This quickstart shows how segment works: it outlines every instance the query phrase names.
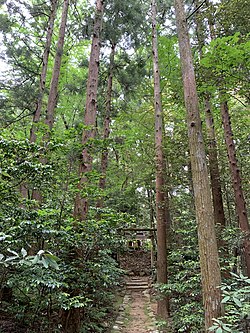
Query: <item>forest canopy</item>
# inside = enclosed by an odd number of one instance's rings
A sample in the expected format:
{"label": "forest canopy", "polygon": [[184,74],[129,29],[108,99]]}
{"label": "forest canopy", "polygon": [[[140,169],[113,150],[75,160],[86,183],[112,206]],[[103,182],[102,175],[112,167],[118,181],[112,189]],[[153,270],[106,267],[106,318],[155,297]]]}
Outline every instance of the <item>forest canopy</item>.
{"label": "forest canopy", "polygon": [[0,0],[0,7],[0,250],[0,332],[111,332],[117,298],[127,272],[117,264],[117,256],[129,252],[127,239],[121,229],[149,228],[152,233],[144,250],[152,253],[152,266],[149,275],[155,286],[158,328],[167,333],[187,332],[248,333],[250,325],[249,289],[250,285],[249,173],[250,49],[250,16],[248,0],[174,0],[131,1],[111,0]]}

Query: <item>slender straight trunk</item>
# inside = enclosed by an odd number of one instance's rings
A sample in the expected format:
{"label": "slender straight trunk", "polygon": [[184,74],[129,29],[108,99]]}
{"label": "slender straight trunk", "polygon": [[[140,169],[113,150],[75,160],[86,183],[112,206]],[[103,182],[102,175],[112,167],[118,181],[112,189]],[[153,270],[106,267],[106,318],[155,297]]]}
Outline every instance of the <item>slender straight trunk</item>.
{"label": "slender straight trunk", "polygon": [[[111,117],[110,119],[111,111],[112,91],[113,81],[114,63],[115,49],[116,45],[112,43],[111,49],[108,79],[106,101],[106,112],[104,122],[104,130],[103,137],[104,143],[109,138],[110,132],[110,127]],[[106,186],[106,173],[108,165],[108,151],[107,147],[105,147],[101,157],[101,176],[99,182],[99,189],[104,190]],[[97,205],[99,208],[103,207],[103,200],[102,198],[98,200]]]}
{"label": "slender straight trunk", "polygon": [[[223,202],[221,186],[219,166],[217,150],[217,145],[214,124],[213,114],[211,108],[210,96],[207,92],[204,99],[205,109],[205,116],[207,133],[208,143],[208,149],[209,167],[211,186],[213,203],[215,223],[217,225],[225,226],[226,224]],[[195,15],[196,31],[198,42],[198,47],[201,60],[203,56],[203,48],[205,44],[205,28],[202,20],[198,11]],[[195,0],[195,4],[196,8],[199,8],[200,2],[199,0]],[[211,20],[210,15],[209,18]]]}
{"label": "slender straight trunk", "polygon": [[43,55],[42,60],[42,69],[40,79],[39,90],[39,94],[38,96],[36,109],[34,113],[32,126],[30,132],[30,141],[31,143],[36,141],[36,127],[38,122],[40,121],[42,108],[42,104],[45,88],[47,72],[49,55],[50,53],[52,39],[54,26],[54,23],[56,15],[57,4],[58,0],[51,0],[51,9],[50,16],[48,24],[48,28],[46,38],[45,46]]}
{"label": "slender straight trunk", "polygon": [[192,55],[184,7],[182,0],[175,0],[175,8],[182,72],[185,104],[187,112],[187,117],[189,144],[194,192],[196,216],[198,227],[198,236],[200,260],[203,299],[205,314],[205,325],[206,331],[213,323],[213,318],[217,318],[221,316],[222,312],[221,305],[221,297],[219,287],[221,284],[221,277],[214,222],[213,210],[208,173],[206,162],[205,149],[202,131],[195,77]]}
{"label": "slender straight trunk", "polygon": [[[69,4],[69,0],[64,0],[59,33],[58,41],[56,51],[52,76],[48,100],[47,111],[46,115],[45,124],[47,124],[49,128],[49,132],[51,132],[54,122],[54,115],[57,102],[58,94],[58,85],[61,67],[61,63],[63,52],[64,43],[65,37],[65,33],[67,21],[68,10]],[[48,138],[46,135],[46,140],[49,140],[50,136],[50,134]]]}
{"label": "slender straight trunk", "polygon": [[236,210],[238,217],[239,226],[245,237],[243,243],[243,254],[245,259],[246,271],[249,278],[250,276],[250,239],[249,241],[250,230],[248,218],[247,213],[246,205],[242,188],[241,176],[236,155],[236,152],[231,125],[228,104],[225,100],[221,104],[221,112],[225,138],[231,174],[235,198]]}
{"label": "slender straight trunk", "polygon": [[209,169],[212,194],[214,213],[214,221],[217,227],[217,232],[218,246],[221,250],[220,255],[224,260],[224,269],[222,272],[222,277],[226,278],[230,277],[230,268],[227,262],[228,262],[229,253],[225,246],[225,242],[222,238],[222,230],[225,228],[226,224],[225,214],[222,195],[222,190],[221,186],[219,166],[217,150],[217,146],[214,125],[213,115],[211,109],[210,101],[210,97],[206,95],[205,100],[205,116],[207,132],[208,146]]}
{"label": "slender straight trunk", "polygon": [[[150,228],[153,229],[155,228],[154,217],[154,211],[153,204],[152,191],[151,189],[147,189],[147,197],[149,206],[150,222]],[[152,231],[150,232],[151,246],[151,269],[153,269],[155,265],[155,246],[154,231]]]}
{"label": "slender straight trunk", "polygon": [[[166,234],[168,221],[166,220],[167,214],[166,215],[164,180],[164,167],[163,144],[163,123],[162,119],[163,117],[160,87],[160,75],[158,61],[157,29],[156,14],[157,11],[156,6],[156,0],[151,1],[152,17],[152,47],[153,59],[154,81],[154,93],[155,115],[155,143],[156,165],[156,207],[157,229],[157,282],[161,284],[167,284],[167,257]],[[157,301],[157,313],[160,319],[165,320],[167,319],[169,315],[168,311],[169,307],[168,303],[168,298],[162,296],[160,300]]]}
{"label": "slender straight trunk", "polygon": [[[49,56],[51,47],[52,35],[53,35],[54,23],[56,15],[57,5],[58,0],[51,0],[51,8],[47,31],[46,38],[42,60],[42,65],[39,86],[39,92],[36,104],[36,108],[34,112],[33,117],[32,125],[30,131],[30,143],[36,142],[36,137],[37,125],[41,118],[42,104],[45,88]],[[28,190],[27,183],[23,183],[20,187],[20,191],[23,198],[28,198]]]}
{"label": "slender straight trunk", "polygon": [[229,195],[229,191],[228,186],[229,188],[228,183],[227,185],[224,181],[223,186],[224,184],[223,189],[223,193],[225,193],[226,205],[228,217],[228,224],[229,226],[233,226],[234,225],[233,221],[232,212],[232,208],[231,201]]}
{"label": "slender straight trunk", "polygon": [[83,150],[81,155],[81,159],[79,169],[80,180],[78,186],[79,193],[77,195],[75,199],[74,210],[73,214],[76,219],[81,221],[86,219],[88,212],[88,201],[86,197],[82,197],[80,191],[84,189],[87,185],[88,181],[86,174],[92,170],[92,157],[89,149],[86,144],[95,137],[96,132],[95,125],[96,127],[97,104],[98,75],[99,71],[100,42],[100,36],[102,23],[102,19],[104,7],[104,0],[97,0],[96,5],[96,10],[94,24],[94,28],[89,65],[89,70],[87,86],[86,106],[84,120],[84,125],[89,127],[83,131],[82,140]]}
{"label": "slender straight trunk", "polygon": [[[97,109],[97,99],[98,77],[99,67],[100,45],[100,37],[104,4],[104,0],[96,0],[96,7],[94,23],[94,28],[92,40],[87,87],[86,106],[84,120],[84,125],[88,128],[83,131],[82,140],[83,148],[79,169],[80,180],[78,186],[79,193],[77,195],[75,199],[73,217],[80,222],[86,220],[88,209],[88,202],[86,197],[82,198],[80,191],[86,187],[88,181],[86,173],[92,171],[92,157],[90,152],[86,145],[89,141],[95,137],[95,129]],[[63,332],[68,333],[79,333],[81,329],[81,308],[73,308],[71,309],[62,311],[61,321],[63,328]],[[81,249],[75,248],[73,251],[73,258],[75,259],[79,258],[82,259]],[[70,293],[75,296],[81,295],[81,291],[78,287]],[[78,228],[78,223],[75,221],[74,227]],[[78,281],[74,281],[76,286]]]}
{"label": "slender straight trunk", "polygon": [[[226,102],[225,100],[221,102],[221,111],[222,121],[224,129],[224,134],[227,150],[231,175],[233,186],[235,198],[236,212],[238,216],[238,220],[239,226],[241,230],[245,236],[243,243],[243,256],[245,260],[246,269],[246,273],[250,278],[250,242],[249,238],[250,232],[250,228],[247,213],[246,205],[242,188],[240,170],[238,166],[238,162],[236,156],[236,152],[235,145],[233,140],[233,136],[227,100]],[[207,0],[207,4],[209,11],[208,21],[210,30],[211,37],[212,39],[216,38],[215,25],[212,12],[213,10],[213,6],[209,0]],[[230,204],[228,204],[229,220],[230,218]],[[227,194],[227,202],[229,201]],[[223,98],[222,94],[221,96],[222,100]]]}
{"label": "slender straight trunk", "polygon": [[[54,122],[54,114],[57,101],[57,92],[61,66],[61,59],[63,54],[63,50],[65,35],[69,3],[69,0],[64,0],[60,27],[55,59],[50,87],[45,123],[49,127],[47,132],[43,138],[43,140],[46,144],[50,140],[51,132]],[[41,193],[38,189],[34,189],[32,193],[32,199],[37,200],[35,201],[42,202],[42,197]],[[41,159],[42,164],[46,164],[46,159]]]}
{"label": "slender straight trunk", "polygon": [[209,167],[211,184],[213,203],[215,224],[225,227],[226,223],[223,203],[220,176],[219,165],[218,161],[217,146],[214,126],[214,122],[210,102],[210,98],[207,96],[205,99],[205,115],[207,132],[208,142],[208,147]]}
{"label": "slender straight trunk", "polygon": [[[169,185],[168,187],[170,175],[169,174],[169,163],[167,155],[168,154],[164,154],[164,149],[163,151],[163,161],[164,181],[164,190],[165,202],[165,206],[166,224],[167,222],[166,230],[166,234],[167,240],[166,238],[167,245],[167,249],[169,249],[171,240],[170,239],[170,235],[171,219],[170,210],[169,191]],[[165,130],[165,126],[164,117],[162,117],[162,129],[163,127],[162,136],[162,144],[163,148],[164,148],[167,142],[167,138]]]}
{"label": "slender straight trunk", "polygon": [[[166,240],[167,244],[167,248],[171,247],[170,246],[170,233],[171,221],[170,208],[169,193],[169,189],[167,185],[168,183],[169,185],[169,175],[168,171],[169,165],[166,156],[163,151],[163,161],[164,181],[164,196],[165,206],[166,226],[166,235],[167,239]],[[163,147],[166,140],[166,138],[164,130],[163,133]],[[164,120],[162,124],[163,129],[165,128],[164,124]]]}

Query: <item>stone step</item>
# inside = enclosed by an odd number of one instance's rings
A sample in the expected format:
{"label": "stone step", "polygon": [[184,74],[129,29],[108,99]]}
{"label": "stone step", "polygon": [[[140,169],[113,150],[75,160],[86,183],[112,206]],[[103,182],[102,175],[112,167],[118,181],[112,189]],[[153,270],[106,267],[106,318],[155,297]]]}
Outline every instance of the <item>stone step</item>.
{"label": "stone step", "polygon": [[127,282],[148,282],[149,280],[150,279],[145,279],[135,278],[137,279],[133,278],[135,279],[127,279]]}
{"label": "stone step", "polygon": [[133,281],[131,282],[127,282],[126,285],[128,286],[132,286],[130,285],[135,286],[139,286],[137,285],[141,286],[140,285],[144,286],[148,286],[148,282],[144,281],[146,282],[142,281],[138,281],[138,282]]}
{"label": "stone step", "polygon": [[127,289],[130,290],[143,290],[148,289],[148,285],[127,285]]}

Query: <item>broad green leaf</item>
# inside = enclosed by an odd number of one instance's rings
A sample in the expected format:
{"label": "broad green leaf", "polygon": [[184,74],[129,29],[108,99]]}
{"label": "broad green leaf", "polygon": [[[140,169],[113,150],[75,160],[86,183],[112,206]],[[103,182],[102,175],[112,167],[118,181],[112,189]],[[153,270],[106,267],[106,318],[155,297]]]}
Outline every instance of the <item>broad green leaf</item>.
{"label": "broad green leaf", "polygon": [[57,259],[59,258],[54,255],[50,253],[47,253],[43,255],[48,258],[49,258],[49,259],[54,261],[59,260]]}
{"label": "broad green leaf", "polygon": [[37,255],[35,256],[34,257],[31,261],[32,264],[36,264],[39,260],[39,256]]}
{"label": "broad green leaf", "polygon": [[223,298],[221,302],[223,303],[227,303],[230,299],[232,297],[229,296],[227,296]]}
{"label": "broad green leaf", "polygon": [[13,254],[18,257],[19,256],[18,253],[8,248],[7,251]]}
{"label": "broad green leaf", "polygon": [[216,325],[214,325],[210,327],[209,330],[210,331],[215,331],[213,330],[217,329],[218,326]]}
{"label": "broad green leaf", "polygon": [[242,307],[242,303],[241,302],[238,298],[234,297],[233,296],[233,300],[237,306]]}
{"label": "broad green leaf", "polygon": [[5,262],[7,262],[15,260],[16,259],[20,257],[18,256],[10,256],[12,257],[7,257],[5,260]]}
{"label": "broad green leaf", "polygon": [[41,260],[44,267],[47,268],[49,267],[48,261],[47,261],[43,256]]}
{"label": "broad green leaf", "polygon": [[21,249],[21,253],[23,257],[23,258],[27,256],[27,251],[23,248]]}

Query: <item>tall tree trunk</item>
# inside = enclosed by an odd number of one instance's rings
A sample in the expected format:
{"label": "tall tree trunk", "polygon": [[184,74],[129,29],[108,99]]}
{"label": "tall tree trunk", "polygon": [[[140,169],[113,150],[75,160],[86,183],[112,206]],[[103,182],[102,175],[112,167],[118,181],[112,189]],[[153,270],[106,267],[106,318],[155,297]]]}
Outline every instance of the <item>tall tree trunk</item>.
{"label": "tall tree trunk", "polygon": [[175,8],[182,72],[185,104],[187,111],[188,134],[194,192],[196,213],[196,217],[198,226],[198,236],[200,260],[203,299],[205,314],[205,325],[206,331],[213,323],[213,318],[217,318],[221,316],[221,297],[219,287],[221,284],[221,277],[214,223],[213,208],[211,196],[208,172],[206,164],[205,148],[202,133],[198,99],[191,48],[189,38],[183,0],[175,0]]}
{"label": "tall tree trunk", "polygon": [[87,146],[88,142],[95,137],[96,130],[95,127],[96,123],[97,105],[98,74],[99,70],[100,42],[100,36],[102,23],[102,19],[104,7],[104,0],[97,0],[96,4],[96,8],[92,41],[90,58],[89,65],[89,69],[87,87],[86,106],[84,118],[84,125],[88,128],[83,131],[82,140],[83,150],[81,156],[79,171],[80,179],[78,186],[79,193],[76,195],[73,214],[76,219],[81,221],[86,219],[88,211],[88,201],[86,197],[83,198],[79,192],[86,187],[88,180],[86,174],[92,170],[92,158],[90,150]]}
{"label": "tall tree trunk", "polygon": [[[46,143],[50,140],[51,132],[54,122],[54,114],[57,101],[57,97],[58,85],[60,73],[61,65],[61,61],[63,53],[63,49],[65,36],[69,3],[69,0],[64,0],[62,12],[61,21],[57,46],[52,76],[50,87],[45,123],[49,128],[43,139]],[[38,189],[34,189],[32,193],[32,199],[37,200],[35,201],[42,202],[42,197],[41,193]],[[46,160],[41,158],[41,162],[45,164]]]}
{"label": "tall tree trunk", "polygon": [[[69,4],[69,0],[64,0],[63,5],[59,34],[55,57],[53,70],[48,100],[47,111],[46,115],[45,124],[47,124],[49,128],[49,132],[51,132],[54,122],[54,115],[57,102],[58,94],[58,85],[61,67],[61,63],[63,52],[65,36],[65,32],[66,28],[68,11]],[[49,140],[50,136],[45,138]]]}
{"label": "tall tree trunk", "polygon": [[[166,234],[168,221],[165,219],[167,218],[165,200],[164,177],[164,167],[163,144],[163,117],[160,87],[160,76],[158,60],[157,30],[156,14],[157,12],[155,0],[151,1],[152,17],[152,47],[153,59],[154,81],[154,93],[155,115],[155,143],[156,165],[156,208],[157,230],[157,282],[161,284],[167,284],[167,257]],[[165,320],[167,319],[169,315],[168,311],[169,307],[167,297],[161,297],[161,299],[157,301],[157,313],[160,319]]]}
{"label": "tall tree trunk", "polygon": [[[108,79],[106,101],[106,112],[104,122],[104,131],[103,135],[104,145],[106,140],[109,138],[110,132],[110,127],[111,117],[110,119],[111,111],[112,91],[113,81],[114,63],[115,49],[116,45],[112,43],[111,49]],[[101,157],[101,176],[99,182],[99,189],[104,190],[106,186],[106,173],[108,165],[108,149],[109,148],[105,147]],[[99,208],[103,207],[103,200],[102,198],[98,200],[97,205]]]}
{"label": "tall tree trunk", "polygon": [[[42,60],[42,65],[39,86],[39,92],[36,104],[36,108],[34,112],[32,124],[30,131],[30,142],[32,143],[36,142],[36,137],[37,123],[40,121],[42,108],[42,104],[45,88],[49,56],[51,47],[52,35],[53,35],[54,23],[56,15],[57,5],[58,0],[51,0],[51,8],[47,31],[46,38]],[[28,192],[27,183],[23,183],[20,187],[20,191],[23,198],[28,198]]]}
{"label": "tall tree trunk", "polygon": [[42,60],[42,69],[40,79],[39,90],[39,94],[38,96],[36,109],[34,113],[32,126],[30,132],[30,141],[31,143],[36,141],[36,126],[39,121],[40,121],[42,108],[42,102],[44,94],[46,81],[47,72],[49,55],[50,53],[51,43],[53,34],[54,24],[56,14],[57,4],[58,0],[51,0],[51,9],[50,16],[48,24],[48,28],[46,38],[45,46],[43,55]]}
{"label": "tall tree trunk", "polygon": [[[217,145],[215,132],[214,125],[214,121],[212,112],[211,107],[210,96],[207,92],[204,99],[205,109],[205,116],[207,133],[208,143],[208,148],[209,168],[211,184],[214,213],[215,223],[217,225],[225,226],[226,224],[223,202],[221,186],[219,166],[217,150]],[[201,60],[203,56],[203,48],[205,44],[205,28],[201,17],[198,10],[195,15],[196,31],[198,42],[198,47]],[[195,6],[197,9],[201,5],[199,0],[195,0]],[[211,18],[209,15],[209,21]],[[213,36],[210,37],[213,39]]]}
{"label": "tall tree trunk", "polygon": [[155,252],[156,254],[155,247],[155,234],[153,230],[155,228],[154,217],[154,213],[153,198],[152,189],[148,188],[147,189],[147,196],[149,208],[150,222],[150,228],[152,229],[150,233],[151,245],[151,268],[152,270],[155,266]]}
{"label": "tall tree trunk", "polygon": [[250,276],[250,242],[249,238],[250,234],[250,230],[248,218],[247,213],[246,205],[242,188],[241,176],[236,155],[236,152],[231,125],[228,104],[225,100],[221,104],[221,112],[225,138],[231,174],[235,198],[236,210],[238,217],[239,226],[245,237],[243,243],[243,248],[246,267],[246,272],[249,278]]}
{"label": "tall tree trunk", "polygon": [[215,224],[225,227],[226,223],[223,203],[221,186],[220,177],[219,165],[218,161],[217,146],[214,126],[214,122],[210,102],[210,98],[207,96],[205,99],[205,115],[207,132],[208,142],[209,169],[210,173],[211,185],[213,202],[214,214]]}
{"label": "tall tree trunk", "polygon": [[[91,153],[86,145],[89,141],[95,137],[95,129],[97,110],[97,99],[98,77],[99,67],[100,45],[100,36],[102,23],[102,19],[104,7],[104,0],[96,0],[96,9],[95,13],[94,26],[91,49],[89,65],[89,69],[87,87],[86,106],[84,120],[84,125],[88,128],[83,131],[82,139],[83,149],[79,169],[80,180],[78,186],[79,193],[77,193],[74,204],[74,208],[73,215],[76,220],[81,221],[86,220],[88,209],[88,201],[86,197],[82,197],[80,191],[84,189],[87,185],[88,181],[86,173],[92,171],[92,158]],[[63,332],[72,333],[79,333],[81,329],[81,308],[73,308],[68,311],[62,311],[62,318]],[[75,258],[82,258],[81,249],[74,248],[74,254]],[[81,295],[81,290],[77,288],[70,293],[76,296]],[[77,221],[74,226],[75,228],[79,227]],[[76,285],[77,281],[75,281]]]}
{"label": "tall tree trunk", "polygon": [[[240,168],[239,170],[236,154],[235,144],[234,144],[228,105],[227,101],[221,101],[221,113],[224,130],[224,134],[227,150],[232,180],[235,198],[236,211],[238,218],[239,226],[245,237],[243,243],[243,249],[246,268],[246,273],[250,278],[250,228],[247,213],[246,205],[242,188],[241,181]],[[216,35],[213,11],[214,11],[212,3],[208,0],[207,0],[207,4],[209,11],[208,22],[211,36],[212,40],[216,38]],[[229,218],[230,220],[230,206],[228,203],[228,208]],[[221,98],[224,98],[223,94],[221,94]],[[227,202],[229,201],[227,195]],[[223,82],[223,77],[221,81]]]}

